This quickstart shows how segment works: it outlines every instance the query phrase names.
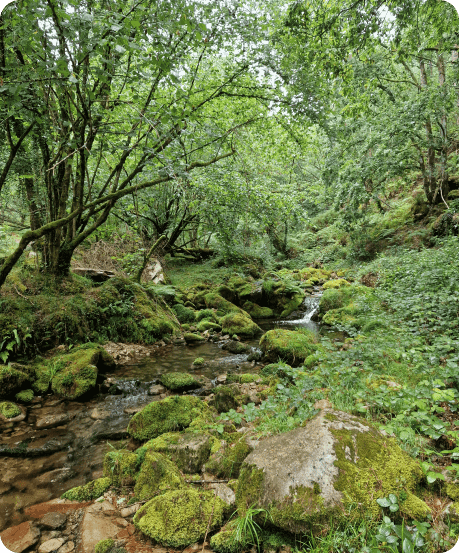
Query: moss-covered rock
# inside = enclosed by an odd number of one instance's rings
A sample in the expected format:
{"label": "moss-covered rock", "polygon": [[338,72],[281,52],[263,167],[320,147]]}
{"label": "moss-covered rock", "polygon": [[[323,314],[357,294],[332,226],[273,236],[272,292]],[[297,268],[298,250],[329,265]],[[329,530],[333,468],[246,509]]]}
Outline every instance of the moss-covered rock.
{"label": "moss-covered rock", "polygon": [[217,553],[238,553],[243,550],[244,550],[250,545],[243,535],[239,535],[233,523],[229,522],[223,529],[211,537],[210,542],[211,549]]}
{"label": "moss-covered rock", "polygon": [[222,326],[212,321],[205,319],[204,319],[198,323],[196,328],[199,332],[203,332],[207,330],[212,330],[217,332],[221,330],[222,330]]}
{"label": "moss-covered rock", "polygon": [[303,427],[262,441],[245,460],[241,470],[237,491],[238,512],[243,513],[252,505],[269,509],[274,524],[284,530],[295,533],[322,531],[333,518],[338,522],[347,519],[350,506],[354,518],[371,516],[375,518],[381,517],[381,509],[376,500],[392,493],[399,497],[403,495],[406,499],[400,502],[400,513],[410,519],[423,520],[429,512],[428,506],[416,494],[417,487],[423,476],[419,463],[402,451],[395,440],[383,436],[367,421],[339,411],[324,410]]}
{"label": "moss-covered rock", "polygon": [[316,351],[317,347],[316,343],[317,339],[314,333],[306,330],[298,331],[293,331],[281,329],[275,329],[267,332],[260,340],[260,347],[268,360],[275,361],[280,358],[293,366],[298,365],[304,361],[307,357]]}
{"label": "moss-covered rock", "polygon": [[239,312],[237,313],[229,313],[220,319],[223,332],[233,335],[248,336],[252,337],[260,334],[263,332],[258,325],[252,321],[252,319],[244,312]]}
{"label": "moss-covered rock", "polygon": [[[148,499],[168,491],[181,488],[185,485],[184,480],[179,471],[176,465],[159,452],[151,450],[145,447],[146,452],[134,487],[135,495],[139,500]],[[143,456],[140,450],[139,454]]]}
{"label": "moss-covered rock", "polygon": [[170,373],[164,374],[160,376],[160,382],[167,388],[173,391],[181,391],[195,389],[200,387],[202,385],[191,374],[178,372],[174,372]]}
{"label": "moss-covered rock", "polygon": [[187,344],[189,344],[201,342],[205,341],[204,337],[198,334],[192,333],[184,333],[184,338]]}
{"label": "moss-covered rock", "polygon": [[90,482],[83,486],[76,487],[69,490],[60,496],[64,499],[68,499],[74,501],[87,501],[99,498],[111,485],[111,477],[103,477]]}
{"label": "moss-covered rock", "polygon": [[103,471],[104,477],[110,477],[112,485],[119,486],[129,484],[131,484],[136,475],[136,471],[138,470],[138,458],[135,453],[125,450],[111,450],[104,456]]}
{"label": "moss-covered rock", "polygon": [[218,319],[214,310],[212,309],[204,309],[197,312],[196,313],[196,321],[199,322],[205,319],[209,321],[212,321],[216,323],[218,322]]}
{"label": "moss-covered rock", "polygon": [[251,302],[245,302],[242,307],[253,319],[261,319],[270,318],[274,317],[274,310],[269,307],[262,307],[255,303]]}
{"label": "moss-covered rock", "polygon": [[340,279],[330,280],[324,283],[323,288],[325,290],[332,289],[336,289],[340,288],[344,286],[349,286],[350,284],[349,282],[344,279]]}
{"label": "moss-covered rock", "polygon": [[220,413],[227,412],[231,409],[237,409],[241,404],[240,397],[240,392],[237,387],[226,385],[216,387],[213,391],[214,397],[210,400],[209,404],[213,406]]}
{"label": "moss-covered rock", "polygon": [[34,393],[32,389],[27,389],[26,390],[22,390],[22,391],[17,393],[15,397],[17,401],[19,401],[23,403],[29,403],[33,400],[34,396]]}
{"label": "moss-covered rock", "polygon": [[115,544],[115,541],[111,538],[107,538],[109,539],[102,540],[97,543],[94,549],[94,553],[110,553],[110,552],[113,548]]}
{"label": "moss-covered rock", "polygon": [[217,453],[213,454],[205,466],[206,470],[207,471],[221,478],[237,478],[244,460],[249,455],[253,448],[247,444],[243,437],[237,441],[219,449]]}
{"label": "moss-covered rock", "polygon": [[0,365],[0,397],[8,397],[12,396],[26,386],[31,383],[31,377],[29,373],[13,366]]}
{"label": "moss-covered rock", "polygon": [[87,344],[75,349],[68,353],[54,357],[43,364],[37,367],[37,373],[43,372],[45,376],[50,378],[52,391],[56,394],[69,399],[76,399],[89,391],[95,387],[97,377],[99,369],[104,370],[115,367],[115,363],[113,359],[102,347],[91,344]]}
{"label": "moss-covered rock", "polygon": [[200,472],[203,466],[210,456],[213,440],[209,435],[203,433],[187,432],[172,432],[163,434],[154,439],[147,442],[143,447],[149,450],[160,452],[177,465],[181,471],[191,474]]}
{"label": "moss-covered rock", "polygon": [[212,411],[208,405],[200,399],[193,396],[171,396],[160,401],[152,402],[132,417],[128,427],[128,433],[133,437],[139,440],[148,440],[167,432],[185,429],[197,418],[201,418],[212,417]]}
{"label": "moss-covered rock", "polygon": [[321,298],[319,305],[319,317],[322,317],[322,322],[329,325],[334,326],[338,325],[345,326],[350,326],[359,329],[368,324],[368,313],[372,313],[373,316],[377,316],[378,311],[381,311],[381,306],[374,293],[374,290],[365,286],[357,285],[350,285],[335,289],[329,289],[325,291]]}
{"label": "moss-covered rock", "polygon": [[195,320],[195,312],[191,309],[184,306],[180,304],[177,304],[173,306],[173,310],[175,313],[180,323],[193,323]]}
{"label": "moss-covered rock", "polygon": [[0,414],[4,417],[8,419],[16,417],[20,415],[21,415],[22,411],[21,410],[16,404],[9,401],[2,401],[4,402],[0,402]]}
{"label": "moss-covered rock", "polygon": [[134,517],[134,524],[142,532],[160,544],[167,547],[184,548],[203,539],[207,532],[219,527],[222,523],[226,508],[225,503],[211,491],[200,491],[189,488],[168,492],[151,500],[139,509]]}
{"label": "moss-covered rock", "polygon": [[235,305],[229,301],[225,299],[218,293],[211,292],[204,295],[205,304],[207,308],[211,308],[226,314],[234,312],[237,313],[243,311]]}

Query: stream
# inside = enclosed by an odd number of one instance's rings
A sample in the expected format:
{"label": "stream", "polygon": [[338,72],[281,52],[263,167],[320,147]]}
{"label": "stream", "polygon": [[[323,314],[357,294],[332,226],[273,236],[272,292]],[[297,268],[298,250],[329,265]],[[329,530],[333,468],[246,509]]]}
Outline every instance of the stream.
{"label": "stream", "polygon": [[[164,395],[149,395],[151,386],[157,383],[161,375],[170,372],[186,372],[204,377],[204,387],[192,393],[203,396],[211,394],[211,388],[216,385],[218,376],[230,372],[245,373],[258,371],[263,365],[247,359],[249,355],[258,349],[258,339],[245,342],[252,348],[248,353],[235,355],[221,348],[228,340],[208,341],[197,345],[173,344],[153,350],[150,356],[134,359],[104,376],[116,385],[117,395],[102,393],[85,402],[61,400],[53,396],[37,397],[27,409],[26,419],[17,423],[4,423],[0,430],[0,531],[21,522],[27,518],[27,507],[59,497],[64,491],[102,476],[103,459],[107,449],[107,441],[113,442],[127,438],[126,428],[133,414],[152,401],[161,400]],[[303,327],[319,333],[319,325],[311,320],[318,307],[321,291],[317,288],[312,296],[307,296],[300,311],[295,312],[284,320],[267,320],[257,321],[264,332],[274,328],[293,329],[297,327]],[[25,457],[5,455],[5,449],[24,447]],[[200,356],[206,361],[202,367],[193,367],[193,361]]]}

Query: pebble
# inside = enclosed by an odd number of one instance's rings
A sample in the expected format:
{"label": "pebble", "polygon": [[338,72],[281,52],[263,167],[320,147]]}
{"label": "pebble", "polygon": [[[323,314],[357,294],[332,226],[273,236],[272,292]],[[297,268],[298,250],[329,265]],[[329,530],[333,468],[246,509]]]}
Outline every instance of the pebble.
{"label": "pebble", "polygon": [[41,544],[37,551],[40,553],[51,553],[57,550],[64,544],[65,540],[64,538],[56,538],[49,540]]}
{"label": "pebble", "polygon": [[66,543],[58,549],[57,553],[68,553],[72,552],[75,548],[75,545],[73,541],[70,541]]}

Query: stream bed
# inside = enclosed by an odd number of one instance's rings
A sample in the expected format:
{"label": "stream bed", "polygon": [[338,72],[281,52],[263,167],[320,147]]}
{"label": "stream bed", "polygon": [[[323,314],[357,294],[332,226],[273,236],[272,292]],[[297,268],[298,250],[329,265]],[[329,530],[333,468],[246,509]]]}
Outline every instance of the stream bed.
{"label": "stream bed", "polygon": [[[102,393],[87,401],[69,401],[50,396],[35,398],[33,403],[27,407],[26,419],[17,423],[4,423],[0,430],[0,531],[21,522],[27,517],[27,507],[59,497],[64,491],[102,476],[103,459],[107,449],[107,441],[113,442],[127,438],[126,429],[132,415],[150,402],[165,397],[149,395],[150,387],[158,382],[160,375],[170,372],[186,372],[204,377],[206,388],[192,392],[208,396],[218,376],[230,372],[257,372],[262,365],[246,358],[257,349],[259,339],[246,342],[252,349],[247,353],[235,355],[223,349],[224,340],[203,342],[196,345],[172,344],[156,349],[147,357],[134,359],[104,376],[117,387],[117,395]],[[302,311],[294,313],[285,320],[270,320],[256,321],[264,331],[274,328],[287,328],[304,327],[318,333],[320,327],[310,319],[318,309],[320,294],[318,288],[313,296],[306,297]],[[7,449],[23,448],[23,456],[13,456]],[[198,357],[204,358],[204,366],[195,367],[192,362]]]}

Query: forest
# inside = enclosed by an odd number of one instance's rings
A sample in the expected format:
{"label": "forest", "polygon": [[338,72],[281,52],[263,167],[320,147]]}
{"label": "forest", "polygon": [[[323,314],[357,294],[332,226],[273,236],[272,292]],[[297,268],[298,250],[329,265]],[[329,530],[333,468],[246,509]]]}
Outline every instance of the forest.
{"label": "forest", "polygon": [[20,553],[197,553],[440,553],[454,548],[459,534],[459,14],[444,0],[127,0],[15,0],[0,13],[0,539],[9,550]]}

